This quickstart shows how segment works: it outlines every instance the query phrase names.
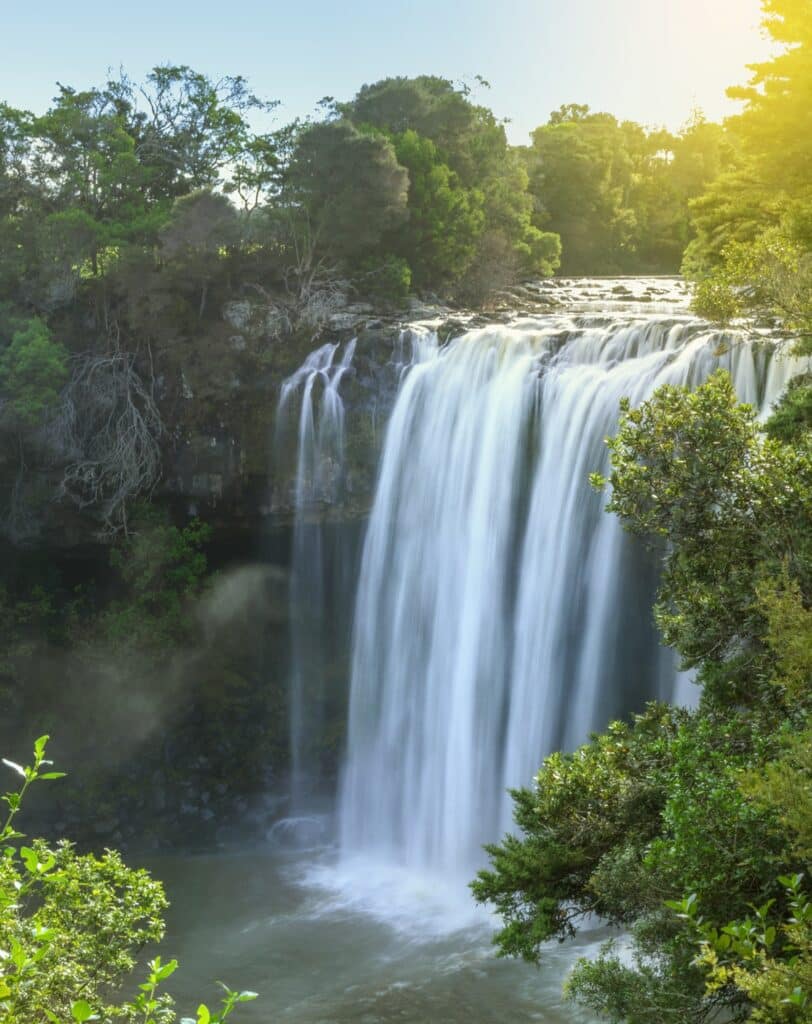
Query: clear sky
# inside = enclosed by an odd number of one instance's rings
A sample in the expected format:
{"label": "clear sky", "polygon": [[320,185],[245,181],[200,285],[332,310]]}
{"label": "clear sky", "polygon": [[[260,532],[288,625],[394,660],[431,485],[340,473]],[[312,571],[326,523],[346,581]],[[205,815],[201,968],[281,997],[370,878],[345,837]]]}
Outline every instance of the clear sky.
{"label": "clear sky", "polygon": [[280,119],[306,115],[325,94],[348,99],[361,84],[387,76],[429,73],[471,82],[477,73],[490,81],[492,88],[477,95],[501,117],[510,117],[509,138],[518,144],[561,103],[578,102],[647,124],[678,128],[697,104],[714,120],[736,109],[724,96],[725,86],[746,80],[745,64],[764,58],[770,50],[759,29],[759,0],[453,0],[403,0],[393,3],[356,0],[138,0],[121,3],[108,0],[4,0],[0,41],[0,100],[38,111],[45,109],[58,81],[81,88],[104,80],[108,68],[122,65],[137,79],[156,63],[186,63],[210,75],[243,74],[258,94],[282,101]]}

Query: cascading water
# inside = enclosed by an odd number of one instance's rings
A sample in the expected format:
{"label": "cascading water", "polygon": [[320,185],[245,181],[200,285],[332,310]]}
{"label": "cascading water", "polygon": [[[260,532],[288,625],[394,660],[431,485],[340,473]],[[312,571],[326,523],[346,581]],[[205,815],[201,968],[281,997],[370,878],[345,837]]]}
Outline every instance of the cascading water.
{"label": "cascading water", "polygon": [[796,368],[772,347],[721,335],[687,317],[611,320],[590,316],[552,316],[469,332],[444,347],[425,337],[402,386],[389,423],[365,545],[355,615],[347,759],[340,794],[341,845],[345,860],[361,854],[395,864],[468,878],[481,859],[481,843],[495,840],[510,825],[509,787],[527,784],[547,751],[573,747],[609,720],[652,697],[684,700],[687,687],[670,653],[659,646],[651,616],[657,564],[602,510],[607,497],[591,491],[587,475],[607,468],[605,438],[615,430],[621,396],[638,404],[664,383],[696,386],[718,366],[730,370],[740,398],[766,410]]}
{"label": "cascading water", "polygon": [[[340,608],[351,585],[350,558],[341,532],[326,527],[321,509],[339,499],[344,481],[344,408],[339,389],[343,378],[351,365],[356,343],[351,340],[337,361],[338,344],[327,344],[310,354],[300,368],[283,382],[277,413],[277,432],[283,435],[296,395],[300,396],[296,451],[297,455],[294,500],[295,511],[290,584],[291,656],[289,699],[292,808],[297,811],[320,781],[319,765],[309,745],[321,737],[331,665],[343,643],[342,623],[335,620],[334,609]],[[337,590],[341,600],[330,599]]]}

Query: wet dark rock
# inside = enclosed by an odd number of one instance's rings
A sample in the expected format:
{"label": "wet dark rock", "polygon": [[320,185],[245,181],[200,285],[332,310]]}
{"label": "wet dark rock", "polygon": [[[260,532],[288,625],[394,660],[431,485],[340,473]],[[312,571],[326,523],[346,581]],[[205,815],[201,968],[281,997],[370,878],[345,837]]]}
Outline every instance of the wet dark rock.
{"label": "wet dark rock", "polygon": [[94,822],[93,827],[93,832],[99,836],[105,836],[112,835],[119,828],[119,822],[117,818],[103,818]]}

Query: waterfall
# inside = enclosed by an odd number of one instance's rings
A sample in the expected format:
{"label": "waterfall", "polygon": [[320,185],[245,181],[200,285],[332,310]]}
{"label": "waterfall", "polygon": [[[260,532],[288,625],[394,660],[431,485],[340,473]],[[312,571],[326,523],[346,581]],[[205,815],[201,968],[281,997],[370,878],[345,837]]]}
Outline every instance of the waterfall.
{"label": "waterfall", "polygon": [[354,339],[346,344],[340,359],[336,360],[338,344],[327,344],[310,354],[300,368],[282,383],[277,415],[277,448],[281,447],[296,396],[300,398],[298,410],[294,504],[295,508],[290,583],[291,660],[289,688],[291,803],[297,811],[321,781],[319,758],[332,664],[341,648],[342,623],[336,621],[334,609],[342,605],[332,597],[337,591],[345,603],[350,584],[347,552],[342,533],[324,523],[323,509],[340,499],[344,478],[344,406],[338,389],[351,364],[356,344]]}
{"label": "waterfall", "polygon": [[740,398],[765,411],[793,372],[793,362],[776,358],[775,347],[715,333],[689,317],[641,319],[554,315],[471,331],[447,344],[424,338],[404,378],[389,422],[365,544],[355,611],[347,756],[340,793],[341,846],[346,859],[363,852],[390,863],[467,878],[482,859],[481,843],[496,840],[510,824],[508,788],[528,784],[546,752],[583,743],[591,732],[650,698],[683,699],[688,688],[670,652],[660,647],[650,612],[658,575],[656,561],[602,510],[607,498],[589,488],[588,474],[608,469],[605,438],[615,432],[621,396],[638,404],[664,383],[696,386],[718,367],[729,369]]}

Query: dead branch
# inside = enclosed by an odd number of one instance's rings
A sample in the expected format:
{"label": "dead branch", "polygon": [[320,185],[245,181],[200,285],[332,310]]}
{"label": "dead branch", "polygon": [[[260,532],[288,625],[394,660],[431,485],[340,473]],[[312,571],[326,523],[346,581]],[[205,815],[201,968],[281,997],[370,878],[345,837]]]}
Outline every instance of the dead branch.
{"label": "dead branch", "polygon": [[137,496],[150,493],[160,477],[161,459],[159,440],[163,432],[161,417],[151,393],[135,370],[133,354],[115,352],[103,355],[86,354],[74,358],[71,377],[62,392],[56,412],[44,429],[53,454],[65,465],[59,493],[82,507],[98,507],[109,530],[126,529],[126,503]]}

